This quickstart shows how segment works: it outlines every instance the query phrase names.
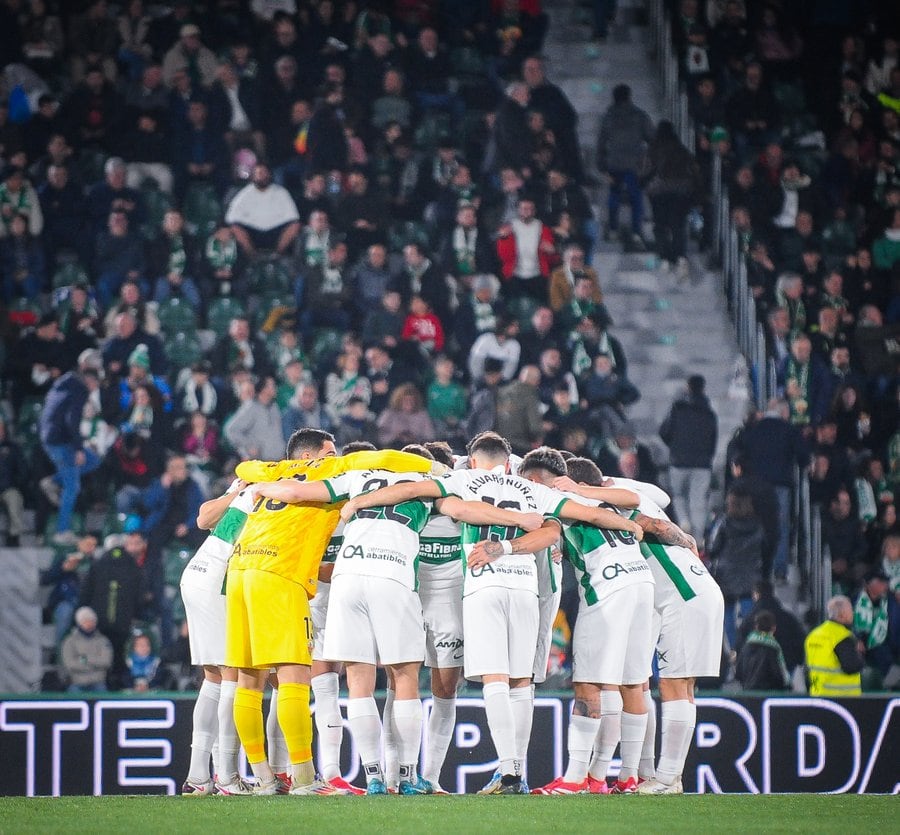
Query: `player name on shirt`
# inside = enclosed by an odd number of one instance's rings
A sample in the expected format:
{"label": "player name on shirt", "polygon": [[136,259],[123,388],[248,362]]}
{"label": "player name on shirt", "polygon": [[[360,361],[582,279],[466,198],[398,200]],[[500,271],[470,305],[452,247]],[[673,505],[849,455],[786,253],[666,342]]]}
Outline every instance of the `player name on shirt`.
{"label": "player name on shirt", "polygon": [[[505,473],[457,470],[435,481],[444,496],[456,496],[467,501],[482,501],[504,509],[536,513],[555,518],[567,498],[545,486]],[[469,595],[483,588],[494,586],[523,589],[538,595],[538,580],[534,554],[508,554],[498,558],[485,567],[474,570],[465,570],[463,595]],[[462,524],[461,540],[465,559],[476,543],[485,540],[501,541],[514,539],[525,533],[520,528],[512,527]]]}

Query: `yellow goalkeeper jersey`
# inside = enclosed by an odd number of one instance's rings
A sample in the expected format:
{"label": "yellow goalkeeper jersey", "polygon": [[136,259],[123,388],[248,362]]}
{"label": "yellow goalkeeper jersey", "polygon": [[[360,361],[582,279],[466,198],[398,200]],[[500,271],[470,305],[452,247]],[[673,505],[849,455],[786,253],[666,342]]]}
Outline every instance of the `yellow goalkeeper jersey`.
{"label": "yellow goalkeeper jersey", "polygon": [[[271,572],[303,585],[310,599],[315,594],[319,564],[339,520],[340,504],[303,503],[291,504],[259,497],[235,545],[229,564],[229,569],[255,569]],[[236,469],[237,476],[247,482],[267,482],[290,478],[302,481],[327,479],[352,470],[381,469],[396,472],[431,472],[433,462],[420,456],[394,451],[362,451],[345,456],[275,462],[243,461]]]}

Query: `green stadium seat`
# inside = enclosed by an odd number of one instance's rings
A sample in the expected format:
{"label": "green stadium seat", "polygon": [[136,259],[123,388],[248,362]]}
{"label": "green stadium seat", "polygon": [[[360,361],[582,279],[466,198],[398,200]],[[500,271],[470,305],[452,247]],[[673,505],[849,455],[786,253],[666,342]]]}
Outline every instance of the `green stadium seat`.
{"label": "green stadium seat", "polygon": [[219,223],[223,212],[221,203],[214,189],[210,184],[202,183],[192,183],[187,190],[183,205],[183,211],[186,230],[203,242],[214,230]]}
{"label": "green stadium seat", "polygon": [[237,316],[245,315],[246,311],[242,303],[235,299],[228,297],[219,297],[210,302],[207,313],[207,326],[219,337],[224,336],[228,331],[230,321]]}
{"label": "green stadium seat", "polygon": [[79,262],[73,261],[61,265],[55,272],[52,279],[52,285],[53,289],[59,289],[72,286],[77,283],[82,282],[88,282],[89,278],[86,270]]}
{"label": "green stadium seat", "polygon": [[340,330],[334,329],[318,329],[314,333],[310,349],[310,354],[313,361],[316,365],[321,364],[330,355],[336,357],[340,352],[344,333]]}
{"label": "green stadium seat", "polygon": [[152,185],[146,185],[141,188],[141,192],[147,212],[146,221],[142,224],[141,232],[146,241],[153,240],[159,236],[165,213],[171,208],[172,204],[170,197],[159,189],[153,181],[149,181]]}
{"label": "green stadium seat", "polygon": [[507,305],[507,309],[508,313],[516,318],[523,329],[531,327],[530,321],[538,306],[538,302],[528,297],[512,298]]}
{"label": "green stadium seat", "polygon": [[168,335],[164,345],[166,356],[175,368],[180,369],[189,367],[202,359],[202,350],[199,340],[194,332],[182,332]]}
{"label": "green stadium seat", "polygon": [[267,294],[271,295],[280,294],[289,295],[293,290],[293,278],[285,265],[278,260],[268,259],[260,259],[248,265],[246,273],[250,291],[259,294]]}
{"label": "green stadium seat", "polygon": [[192,333],[196,330],[197,320],[195,311],[187,301],[178,297],[173,297],[159,305],[157,313],[161,328],[166,333],[170,335],[180,332],[188,332]]}

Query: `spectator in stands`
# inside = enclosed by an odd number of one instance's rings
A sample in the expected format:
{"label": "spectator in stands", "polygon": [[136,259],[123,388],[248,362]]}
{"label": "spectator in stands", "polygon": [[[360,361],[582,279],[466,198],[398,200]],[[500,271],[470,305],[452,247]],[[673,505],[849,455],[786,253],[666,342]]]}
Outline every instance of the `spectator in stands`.
{"label": "spectator in stands", "polygon": [[203,255],[203,263],[205,276],[206,297],[233,296],[237,298],[245,298],[244,282],[236,269],[238,262],[238,247],[230,227],[223,224],[218,226],[207,239]]}
{"label": "spectator in stands", "polygon": [[641,172],[646,182],[645,189],[653,208],[655,248],[662,261],[662,269],[666,270],[669,265],[675,265],[678,276],[685,279],[688,274],[688,264],[686,256],[686,221],[688,212],[697,199],[697,189],[699,169],[691,152],[681,144],[670,121],[661,120],[648,149]]}
{"label": "spectator in stands", "polygon": [[503,379],[503,360],[488,356],[484,361],[482,377],[472,380],[473,384],[468,413],[464,426],[466,438],[472,438],[482,432],[495,429],[497,421],[497,409],[498,389]]}
{"label": "spectator in stands", "polygon": [[565,369],[561,352],[556,346],[550,346],[541,352],[539,359],[540,380],[539,385],[539,397],[544,407],[549,407],[553,401],[554,393],[560,384],[565,385],[568,395],[568,400],[577,406],[579,402],[579,393],[577,383],[573,374]]}
{"label": "spectator in stands", "polygon": [[8,436],[6,420],[0,417],[0,500],[7,513],[7,527],[5,535],[5,547],[18,547],[24,524],[24,503],[22,491],[24,487],[27,473],[24,459],[20,447]]}
{"label": "spectator in stands", "polygon": [[67,690],[71,693],[103,692],[107,690],[107,676],[113,663],[113,647],[107,637],[97,630],[98,619],[94,610],[87,606],[82,606],[74,613],[75,629],[63,640],[60,652],[62,677],[68,684]]}
{"label": "spectator in stands", "polygon": [[95,267],[97,274],[97,293],[100,301],[105,307],[110,304],[126,280],[145,282],[146,263],[143,243],[137,233],[130,228],[128,215],[122,211],[112,211],[109,215],[106,229],[97,236],[96,243]]}
{"label": "spectator in stands", "polygon": [[500,283],[496,277],[490,274],[478,274],[471,279],[471,291],[460,298],[458,307],[455,313],[453,333],[457,344],[460,361],[467,362],[471,348],[477,339],[483,334],[496,331],[498,317],[503,314],[504,306],[499,298],[500,290]]}
{"label": "spectator in stands", "polygon": [[255,388],[256,395],[254,399],[244,403],[227,423],[225,433],[226,438],[242,459],[279,460],[284,453],[285,439],[283,434],[281,414],[275,399],[276,391],[276,384],[273,377],[266,375],[259,378]]}
{"label": "spectator in stands", "polygon": [[528,85],[522,82],[513,82],[507,86],[504,97],[497,110],[494,128],[494,140],[496,144],[496,169],[509,168],[514,169],[527,179],[530,175],[531,158],[529,146],[527,141],[528,133],[527,111],[530,95]]}
{"label": "spectator in stands", "polygon": [[513,221],[500,227],[497,234],[497,253],[501,263],[501,272],[505,285],[505,294],[509,297],[527,296],[541,303],[546,302],[548,281],[556,256],[556,252],[552,230],[537,218],[535,203],[531,197],[523,196],[517,200],[517,216]]}
{"label": "spectator in stands", "polygon": [[308,267],[305,277],[305,298],[300,318],[302,332],[309,336],[314,328],[335,328],[342,331],[347,330],[350,324],[350,316],[347,309],[353,296],[353,291],[348,263],[348,250],[346,242],[336,235],[327,242],[327,254],[323,252],[321,262]]}
{"label": "spectator in stands", "polygon": [[56,468],[56,474],[42,479],[40,487],[50,502],[58,507],[57,530],[53,540],[55,544],[70,545],[75,543],[76,537],[71,529],[72,515],[80,492],[81,476],[96,469],[100,462],[96,455],[83,445],[80,425],[84,407],[91,392],[100,386],[101,359],[97,351],[87,350],[79,356],[77,369],[64,374],[56,380],[47,395],[39,419],[39,434],[44,450]]}
{"label": "spectator in stands", "polygon": [[894,653],[889,641],[889,593],[890,589],[888,576],[879,570],[872,570],[863,577],[863,586],[855,602],[852,628],[855,635],[864,644],[866,665],[874,669],[884,678],[894,662]]}
{"label": "spectator in stands", "polygon": [[541,357],[546,350],[553,348],[561,348],[564,341],[553,312],[548,306],[538,306],[531,317],[529,324],[519,339],[521,346],[521,364],[540,364]]}
{"label": "spectator in stands", "polygon": [[171,195],[173,182],[170,151],[171,139],[162,120],[162,114],[154,111],[143,111],[131,116],[131,121],[126,123],[123,128],[123,155],[127,162],[126,182],[132,187],[137,188],[143,187],[148,180],[152,180],[160,191]]}
{"label": "spectator in stands", "polygon": [[413,295],[418,295],[427,302],[436,316],[448,327],[451,323],[450,298],[450,288],[446,279],[418,243],[408,243],[403,248],[403,263],[401,271],[394,279],[393,287],[399,290],[404,304],[408,305]]}
{"label": "spectator in stands", "polygon": [[741,624],[738,634],[736,650],[739,654],[754,626],[756,616],[763,612],[770,614],[774,619],[775,631],[775,640],[781,649],[788,672],[792,674],[796,668],[803,664],[805,631],[793,613],[785,609],[776,597],[771,583],[765,579],[756,583],[752,595],[753,607]]}
{"label": "spectator in stands", "polygon": [[403,383],[392,390],[387,406],[378,417],[377,422],[379,444],[384,447],[400,448],[410,443],[418,443],[434,440],[436,436],[435,428],[427,411],[420,391],[413,383]]}
{"label": "spectator in stands", "polygon": [[774,487],[778,504],[778,526],[779,536],[774,557],[774,571],[776,582],[785,583],[787,577],[791,511],[791,498],[795,467],[805,468],[809,462],[809,453],[799,430],[788,421],[789,407],[785,400],[770,400],[766,411],[760,420],[745,427],[741,433],[737,445],[743,455],[748,474],[756,476]]}
{"label": "spectator in stands", "polygon": [[164,670],[161,666],[161,658],[153,652],[151,639],[147,634],[139,633],[133,638],[131,648],[126,657],[126,665],[128,669],[129,679],[128,684],[130,688],[136,692],[146,692],[150,690],[160,688],[165,680]]}
{"label": "spectator in stands", "polygon": [[853,512],[852,502],[848,490],[841,488],[832,500],[822,521],[822,536],[831,553],[832,579],[834,586],[851,594],[871,566],[867,558],[867,548],[859,520]]}
{"label": "spectator in stands", "polygon": [[311,382],[305,382],[298,386],[295,394],[291,399],[287,407],[283,410],[282,417],[283,434],[285,438],[289,438],[293,432],[300,428],[314,428],[332,432],[333,423],[325,408],[319,401],[317,386]]}
{"label": "spectator in stands", "polygon": [[622,189],[626,190],[631,208],[631,244],[643,249],[643,196],[638,177],[639,166],[647,145],[653,137],[653,125],[649,116],[632,102],[630,86],[621,83],[613,89],[613,103],[602,116],[597,146],[597,168],[609,177],[608,219],[608,238],[618,237],[618,216]]}
{"label": "spectator in stands", "polygon": [[[345,351],[336,358],[333,370],[325,378],[325,407],[333,424],[339,423],[342,415],[346,412],[350,399],[355,397],[366,403],[367,408],[372,399],[373,385],[366,373],[362,373],[360,355],[354,351]],[[386,404],[389,392],[388,371],[378,367],[375,371],[379,388],[384,388],[379,394]],[[377,362],[381,366],[381,356]],[[391,363],[388,357],[387,363]]]}
{"label": "spectator in stands", "polygon": [[182,26],[179,32],[179,40],[166,52],[163,62],[163,77],[166,84],[171,86],[175,74],[181,71],[188,73],[194,85],[208,88],[215,82],[217,63],[214,53],[203,44],[199,27],[191,23]]}
{"label": "spectator in stands", "polygon": [[52,585],[46,608],[51,614],[55,630],[54,646],[58,651],[63,640],[72,627],[74,614],[78,606],[80,596],[82,579],[86,574],[97,550],[99,540],[95,534],[90,533],[80,537],[74,550],[67,548],[56,549],[53,561],[49,569],[41,572],[41,585]]}
{"label": "spectator in stands", "polygon": [[380,344],[391,348],[396,347],[400,340],[405,320],[399,291],[391,290],[385,293],[378,307],[369,311],[365,316],[362,327],[361,338],[363,344]]}
{"label": "spectator in stands", "polygon": [[370,411],[365,400],[357,396],[352,396],[348,401],[345,409],[335,430],[335,436],[339,446],[345,447],[349,444],[363,442],[374,444],[378,441],[380,431],[376,421],[376,416]]}
{"label": "spectator in stands", "polygon": [[775,140],[780,123],[780,116],[777,103],[771,91],[765,82],[763,68],[759,62],[751,61],[745,67],[743,85],[730,96],[726,105],[727,116],[737,155],[744,160],[751,152],[762,148],[769,142]]}
{"label": "spectator in stands", "polygon": [[186,104],[186,114],[184,120],[177,120],[174,126],[176,141],[173,153],[174,197],[182,202],[192,186],[212,185],[219,197],[224,195],[230,176],[227,147],[218,129],[210,123],[208,106],[204,100],[192,99]]}
{"label": "spectator in stands", "polygon": [[248,144],[259,156],[265,153],[265,137],[262,131],[262,103],[259,89],[255,79],[240,76],[233,65],[226,61],[219,64],[216,74],[216,81],[210,90],[210,109],[215,130],[220,131],[231,151]]}
{"label": "spectator in stands", "polygon": [[[656,484],[658,475],[649,449],[645,444],[638,442],[636,432],[627,421],[606,429],[607,434],[605,438],[589,412],[586,425],[593,433],[586,437],[586,444],[591,445],[591,451],[585,450],[580,453],[594,459],[603,472],[612,477],[629,478]],[[603,439],[601,444],[596,439]]]}
{"label": "spectator in stands", "polygon": [[660,427],[659,436],[669,448],[671,486],[674,509],[681,525],[701,544],[706,526],[712,463],[716,448],[718,429],[717,417],[705,392],[706,380],[702,375],[692,375],[688,378],[686,390],[673,405]]}
{"label": "spectator in stands", "polygon": [[800,427],[814,426],[824,417],[828,409],[827,399],[829,391],[828,373],[825,365],[819,357],[812,354],[812,342],[805,334],[798,334],[791,340],[790,353],[778,374],[790,409],[790,419],[793,424]]}
{"label": "spectator in stands", "polygon": [[130,506],[143,489],[147,487],[160,470],[158,447],[150,443],[150,439],[135,432],[123,432],[118,436],[106,455],[105,465],[115,492],[115,506],[118,513],[126,514]]}
{"label": "spectator in stands", "polygon": [[519,328],[518,320],[505,315],[497,317],[494,331],[481,334],[473,344],[468,357],[468,369],[471,381],[476,384],[482,379],[487,358],[499,359],[502,364],[502,376],[505,381],[512,380],[518,368],[521,351],[521,346],[518,340]]}
{"label": "spectator in stands", "polygon": [[606,437],[614,437],[617,429],[625,422],[625,407],[637,401],[641,394],[631,381],[613,365],[612,357],[604,351],[596,355],[592,362],[592,372],[584,381],[582,387],[583,396],[590,411],[590,420]]}
{"label": "spectator in stands", "polygon": [[268,251],[278,255],[285,255],[290,249],[298,235],[301,227],[296,207],[288,191],[272,182],[270,169],[265,165],[259,164],[253,168],[252,182],[241,189],[232,199],[228,206],[225,217],[242,251],[249,257],[260,251]]}
{"label": "spectator in stands", "polygon": [[16,214],[10,222],[7,236],[0,239],[0,269],[2,276],[3,299],[5,303],[9,304],[19,297],[34,302],[47,284],[46,264],[43,245],[28,232],[28,218],[23,214]]}
{"label": "spectator in stands", "polygon": [[865,664],[862,644],[851,631],[854,615],[852,601],[844,595],[837,595],[828,600],[826,606],[827,620],[810,632],[805,641],[805,654],[810,696],[843,698],[861,695],[861,672]]}
{"label": "spectator in stands", "polygon": [[127,312],[132,316],[138,330],[153,335],[158,335],[160,331],[160,325],[154,305],[147,303],[142,297],[140,285],[137,281],[127,280],[120,287],[118,301],[108,308],[103,323],[103,331],[109,336],[113,336],[117,330],[116,320],[119,314]]}
{"label": "spectator in stands", "polygon": [[43,232],[44,221],[40,202],[33,186],[26,177],[23,168],[12,164],[5,172],[3,182],[0,186],[0,238],[8,237],[14,219],[20,216],[26,218],[28,234],[37,237]]}
{"label": "spectator in stands", "polygon": [[346,178],[346,188],[338,199],[336,214],[338,224],[345,232],[352,257],[356,257],[370,246],[383,240],[387,214],[385,205],[380,195],[369,188],[369,181],[364,170],[358,167],[349,171]]}
{"label": "spectator in stands", "polygon": [[549,304],[554,313],[559,313],[566,309],[573,300],[576,283],[583,278],[589,279],[591,283],[590,299],[596,307],[603,303],[603,295],[598,275],[594,268],[586,265],[583,247],[577,243],[570,243],[564,247],[562,255],[562,264],[553,271],[551,275],[549,291]]}
{"label": "spectator in stands", "polygon": [[90,264],[92,256],[92,242],[85,233],[85,201],[80,188],[71,182],[68,169],[63,165],[52,164],[47,171],[47,181],[41,185],[38,191],[44,222],[43,238],[48,262],[51,266],[55,264],[58,254],[65,250],[70,250],[77,253],[82,265]]}
{"label": "spectator in stands", "polygon": [[258,377],[268,376],[274,373],[268,353],[262,340],[251,333],[249,321],[246,316],[236,316],[231,320],[227,334],[219,339],[211,351],[209,357],[213,376],[223,380],[236,369],[246,369]]}
{"label": "spectator in stands", "polygon": [[107,153],[115,149],[120,139],[119,124],[123,111],[121,98],[113,85],[104,76],[103,70],[98,65],[89,65],[83,79],[67,98],[63,107],[64,118],[68,126],[67,133],[73,137],[74,144],[79,147]]}
{"label": "spectator in stands", "polygon": [[430,383],[426,391],[426,405],[428,413],[434,425],[437,438],[461,440],[461,427],[468,410],[468,399],[465,389],[456,379],[456,368],[454,362],[444,354],[436,356],[433,364],[434,370],[434,378]]}
{"label": "spectator in stands", "polygon": [[131,228],[136,229],[146,220],[146,210],[143,199],[139,192],[126,184],[127,166],[121,157],[109,157],[104,166],[104,179],[90,187],[87,196],[87,218],[90,224],[93,238],[108,228],[109,217],[112,212],[124,212],[128,217]]}
{"label": "spectator in stands", "polygon": [[139,328],[135,315],[126,310],[115,317],[114,324],[115,330],[102,349],[102,354],[105,370],[111,377],[124,376],[127,370],[128,359],[139,345],[145,345],[148,352],[151,373],[155,376],[162,376],[168,367],[160,338]]}
{"label": "spectator in stands", "polygon": [[435,315],[427,301],[421,295],[415,294],[411,297],[409,307],[410,311],[405,320],[401,334],[401,338],[417,345],[430,356],[434,355],[442,351],[444,347],[445,337],[444,329],[440,319]]}
{"label": "spectator in stands", "polygon": [[147,588],[143,570],[139,566],[134,554],[138,547],[143,554],[145,540],[139,531],[129,530],[130,524],[126,522],[126,544],[122,546],[117,545],[107,549],[91,565],[82,587],[80,601],[82,606],[89,606],[99,615],[98,622],[99,631],[109,640],[112,649],[108,677],[110,689],[117,690],[123,686],[125,679],[125,648],[135,621],[143,615],[147,599]]}
{"label": "spectator in stands", "polygon": [[732,487],[726,495],[726,507],[724,519],[715,527],[706,553],[713,564],[713,573],[722,590],[725,600],[725,634],[730,648],[734,649],[737,642],[737,628],[750,611],[752,604],[751,596],[754,586],[761,578],[763,556],[765,544],[765,533],[761,523],[754,513],[752,499],[748,494],[735,491]]}
{"label": "spectator in stands", "polygon": [[196,262],[195,245],[193,239],[185,230],[183,217],[180,211],[171,208],[164,214],[161,235],[148,245],[148,277],[155,281],[154,299],[159,305],[172,298],[178,298],[189,304],[198,315],[202,312],[202,303],[199,289],[193,275]]}
{"label": "spectator in stands", "polygon": [[498,389],[496,401],[497,405],[496,431],[509,440],[514,453],[522,455],[539,446],[543,440],[542,410],[538,392],[541,376],[540,370],[536,366],[528,365],[522,368],[516,380],[503,385]]}
{"label": "spectator in stands", "polygon": [[[750,631],[743,645],[737,654],[736,677],[746,690],[776,691],[788,689],[790,685],[790,676],[781,647],[775,637],[777,629],[774,615],[770,612],[762,610],[753,615],[754,630]],[[750,620],[749,614],[745,620]]]}

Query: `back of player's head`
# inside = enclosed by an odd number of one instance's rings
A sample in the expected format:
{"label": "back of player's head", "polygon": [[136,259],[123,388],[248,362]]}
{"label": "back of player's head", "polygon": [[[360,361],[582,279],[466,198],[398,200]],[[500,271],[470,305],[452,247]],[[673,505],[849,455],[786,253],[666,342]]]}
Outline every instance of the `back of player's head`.
{"label": "back of player's head", "polygon": [[582,457],[574,457],[567,462],[567,472],[569,477],[577,483],[585,484],[591,486],[602,486],[604,478],[601,471],[594,462],[589,459]]}
{"label": "back of player's head", "polygon": [[770,632],[774,630],[776,623],[775,617],[773,613],[767,610],[761,610],[755,615],[754,622],[754,627],[756,631],[763,632]]}
{"label": "back of player's head", "polygon": [[528,452],[524,457],[518,468],[518,474],[526,478],[530,478],[539,473],[545,474],[550,477],[561,477],[567,474],[566,461],[557,450],[544,446]]}
{"label": "back of player's head", "polygon": [[572,452],[568,450],[559,450],[559,453],[566,462],[568,462],[577,456]]}
{"label": "back of player's head", "polygon": [[310,428],[302,428],[295,431],[288,441],[286,455],[288,459],[312,458],[321,457],[322,451],[326,444],[334,445],[335,439],[332,434],[323,430]]}
{"label": "back of player's head", "polygon": [[401,449],[402,452],[421,456],[429,460],[435,460],[431,452],[427,449],[425,445],[419,444],[408,444]]}
{"label": "back of player's head", "polygon": [[481,433],[472,438],[467,446],[467,452],[470,458],[485,458],[497,463],[504,463],[508,461],[512,451],[509,442],[497,433],[489,430]]}
{"label": "back of player's head", "polygon": [[431,453],[433,459],[452,469],[455,464],[452,448],[446,441],[432,441],[424,444],[425,448]]}
{"label": "back of player's head", "polygon": [[342,449],[342,455],[346,455],[357,452],[368,451],[377,451],[377,447],[373,443],[366,441],[353,441],[346,444]]}

